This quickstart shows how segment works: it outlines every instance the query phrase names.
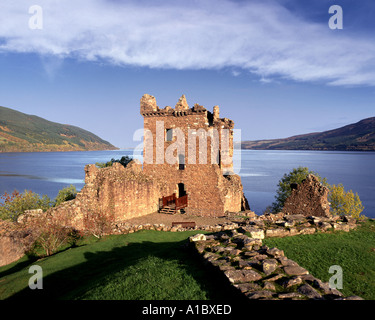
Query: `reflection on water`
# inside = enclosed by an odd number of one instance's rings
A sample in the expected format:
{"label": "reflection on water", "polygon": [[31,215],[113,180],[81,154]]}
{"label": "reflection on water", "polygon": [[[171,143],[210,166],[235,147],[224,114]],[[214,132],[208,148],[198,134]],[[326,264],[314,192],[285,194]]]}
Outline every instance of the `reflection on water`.
{"label": "reflection on water", "polygon": [[240,172],[239,175],[242,177],[257,177],[264,176],[268,176],[267,174],[261,173],[244,173]]}
{"label": "reflection on water", "polygon": [[84,183],[84,179],[76,179],[58,178],[48,178],[50,179],[45,179],[46,181],[57,182],[55,183],[71,184],[80,184]]}
{"label": "reflection on water", "polygon": [[2,173],[2,171],[0,171],[0,178],[1,176],[8,177],[18,177],[30,179],[34,179],[45,180],[45,178],[37,176],[23,174],[9,173]]}

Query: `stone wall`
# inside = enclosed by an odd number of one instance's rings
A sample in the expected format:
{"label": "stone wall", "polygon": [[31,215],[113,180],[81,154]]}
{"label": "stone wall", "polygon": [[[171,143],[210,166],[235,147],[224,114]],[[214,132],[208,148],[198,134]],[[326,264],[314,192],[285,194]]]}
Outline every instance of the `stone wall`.
{"label": "stone wall", "polygon": [[15,261],[21,258],[31,247],[35,239],[31,231],[27,230],[23,228],[19,228],[17,224],[7,221],[0,220],[0,266],[6,265]]}
{"label": "stone wall", "polygon": [[357,296],[352,296],[346,297],[338,290],[334,288],[330,288],[329,283],[325,283],[319,279],[310,274],[309,271],[302,267],[296,262],[286,257],[283,251],[276,248],[270,248],[262,244],[262,239],[256,238],[251,238],[234,230],[230,232],[219,232],[212,235],[208,235],[200,234],[190,237],[193,247],[201,256],[205,264],[215,271],[224,275],[227,280],[243,294],[248,298],[254,300],[364,300]]}
{"label": "stone wall", "polygon": [[71,225],[78,229],[83,229],[83,218],[85,214],[94,214],[98,212],[110,213],[114,215],[114,220],[123,220],[151,213],[157,211],[163,183],[144,174],[140,162],[132,161],[126,168],[119,163],[115,163],[110,167],[100,169],[93,165],[85,165],[85,185],[77,195],[76,199],[63,203],[59,207],[50,209],[53,215],[60,215],[66,217],[70,217]]}
{"label": "stone wall", "polygon": [[[343,231],[348,232],[356,227],[356,219],[345,216],[319,217],[310,216],[308,217],[301,215],[287,215],[281,212],[277,214],[267,214],[258,216],[253,211],[248,211],[247,216],[243,218],[238,217],[233,217],[230,222],[219,222],[220,218],[217,219],[218,223],[210,225],[202,224],[198,224],[193,228],[190,227],[174,226],[162,223],[152,224],[148,223],[142,224],[133,224],[127,221],[117,221],[113,223],[111,234],[124,234],[131,233],[141,230],[173,231],[200,230],[215,232],[237,229],[244,233],[249,233],[252,238],[257,238],[261,239],[275,237],[283,237],[317,233],[322,232]],[[189,220],[194,223],[194,216]]]}
{"label": "stone wall", "polygon": [[330,216],[330,205],[327,199],[328,195],[328,188],[324,187],[315,176],[310,174],[303,182],[298,185],[296,185],[291,194],[286,200],[284,204],[283,211],[288,214],[301,214],[307,216],[321,216],[326,217]]}
{"label": "stone wall", "polygon": [[249,299],[266,300],[363,300],[357,296],[346,297],[340,292],[309,273],[306,269],[300,266],[297,262],[287,258],[282,250],[265,246],[262,240],[267,237],[282,236],[291,236],[299,234],[309,234],[317,232],[330,232],[334,230],[348,231],[356,226],[355,220],[348,217],[334,217],[330,218],[320,217],[310,217],[285,215],[281,213],[277,215],[266,215],[259,217],[253,217],[239,227],[234,226],[231,230],[225,226],[209,230],[217,232],[209,235],[199,234],[190,237],[190,241],[196,251],[201,257],[206,265],[226,278],[236,288]]}

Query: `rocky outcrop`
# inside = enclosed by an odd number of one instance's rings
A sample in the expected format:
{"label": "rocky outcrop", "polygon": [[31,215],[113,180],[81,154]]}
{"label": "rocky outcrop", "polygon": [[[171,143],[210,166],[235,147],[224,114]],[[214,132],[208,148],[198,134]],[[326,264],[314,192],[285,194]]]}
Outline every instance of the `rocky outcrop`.
{"label": "rocky outcrop", "polygon": [[327,198],[328,196],[328,188],[324,187],[320,182],[314,175],[310,174],[303,182],[298,185],[292,186],[292,191],[291,195],[287,198],[284,204],[283,212],[291,215],[300,214],[305,216],[330,217],[330,206]]}

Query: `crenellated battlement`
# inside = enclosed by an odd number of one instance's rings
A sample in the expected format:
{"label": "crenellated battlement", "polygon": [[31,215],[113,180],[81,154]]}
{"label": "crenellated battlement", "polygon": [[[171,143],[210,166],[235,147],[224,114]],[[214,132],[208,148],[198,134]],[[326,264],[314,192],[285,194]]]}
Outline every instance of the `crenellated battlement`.
{"label": "crenellated battlement", "polygon": [[[201,116],[208,120],[205,121],[209,126],[214,126],[227,129],[234,129],[234,122],[227,118],[220,118],[220,113],[219,106],[214,106],[212,113],[203,106],[197,103],[196,102],[192,108],[190,108],[187,102],[185,95],[182,95],[175,106],[175,108],[168,106],[161,108],[157,105],[156,100],[154,96],[148,94],[144,94],[141,99],[140,104],[140,112],[143,117],[174,117],[197,116]],[[196,120],[192,119],[192,124],[196,123]]]}

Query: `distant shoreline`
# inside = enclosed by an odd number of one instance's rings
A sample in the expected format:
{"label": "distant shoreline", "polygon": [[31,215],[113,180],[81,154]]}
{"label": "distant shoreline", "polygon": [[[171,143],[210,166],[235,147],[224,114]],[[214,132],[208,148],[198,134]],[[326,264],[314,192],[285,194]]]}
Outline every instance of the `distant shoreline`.
{"label": "distant shoreline", "polygon": [[38,152],[42,153],[43,152],[79,152],[98,151],[113,151],[120,150],[120,148],[112,148],[110,149],[91,149],[65,150],[8,150],[4,151],[0,150],[0,154],[5,153],[26,153],[30,152],[31,153]]}
{"label": "distant shoreline", "polygon": [[250,150],[269,151],[327,151],[346,152],[373,152],[375,151],[375,147],[374,149],[363,150],[365,149],[299,149],[277,148],[241,148],[241,150]]}
{"label": "distant shoreline", "polygon": [[[132,148],[131,147],[127,148],[123,148],[105,149],[80,150],[29,150],[7,151],[0,151],[0,154],[11,153],[32,153],[39,152],[37,153],[50,152],[78,152],[101,151],[132,151],[136,148]],[[375,148],[374,150],[365,150],[357,149],[349,150],[327,149],[268,149],[248,148],[243,148],[239,149],[235,149],[235,150],[239,150],[244,151],[242,150],[257,151],[318,151],[333,152],[331,151],[338,152],[375,152]]]}

